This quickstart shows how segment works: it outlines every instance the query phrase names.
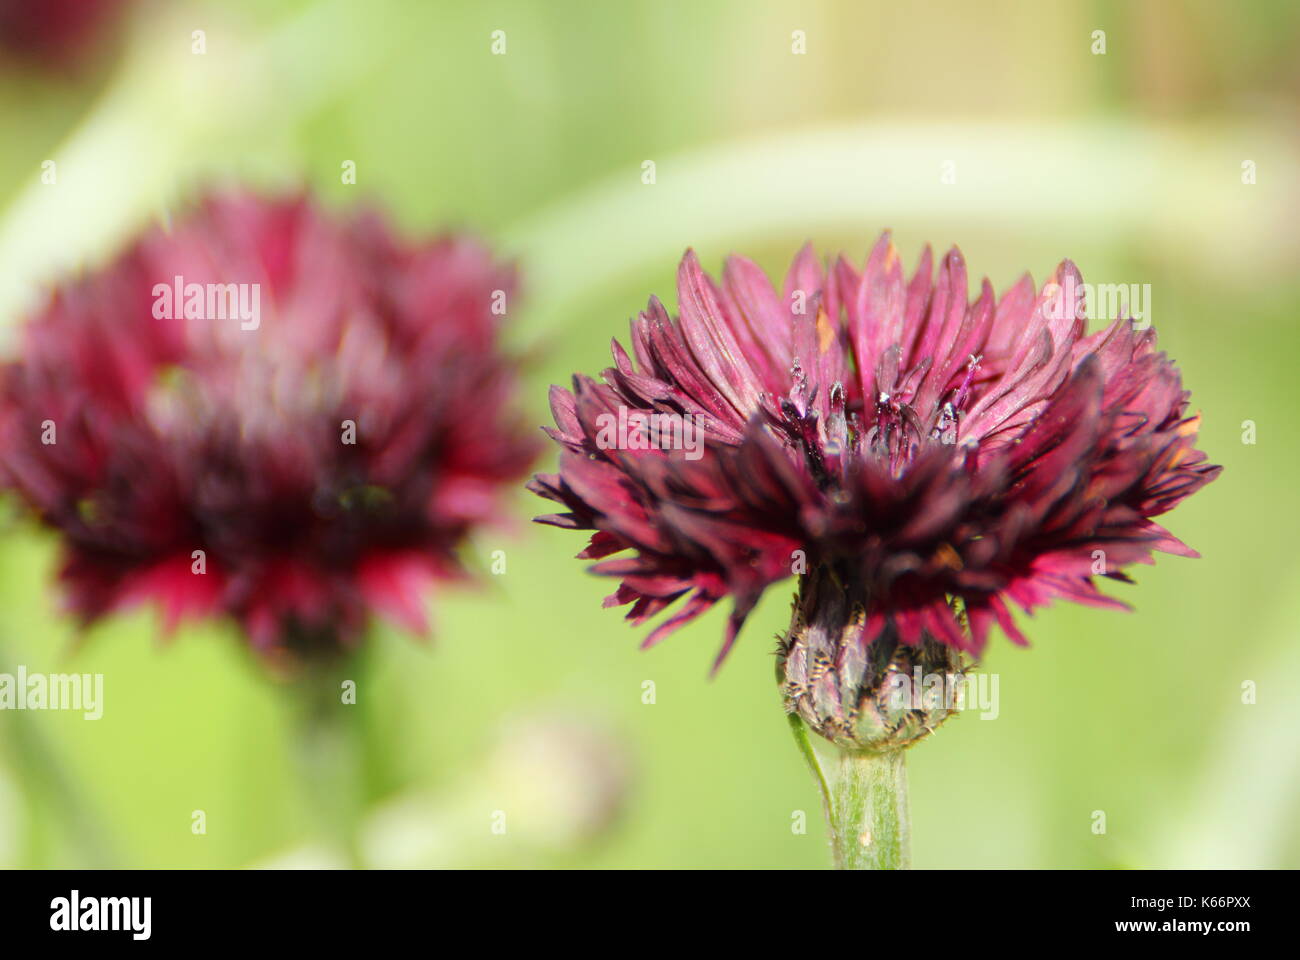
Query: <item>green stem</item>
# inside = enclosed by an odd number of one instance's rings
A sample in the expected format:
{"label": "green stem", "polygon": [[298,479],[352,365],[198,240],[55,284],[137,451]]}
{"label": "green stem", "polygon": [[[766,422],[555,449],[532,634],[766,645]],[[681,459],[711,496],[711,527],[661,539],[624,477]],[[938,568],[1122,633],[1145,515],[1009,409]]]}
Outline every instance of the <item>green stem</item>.
{"label": "green stem", "polygon": [[908,811],[904,750],[878,753],[840,749],[837,775],[831,789],[829,822],[836,867],[840,869],[908,869],[910,865],[910,823]]}
{"label": "green stem", "polygon": [[[42,727],[46,717],[38,713],[13,717],[5,727],[14,750],[11,760],[18,784],[26,795],[33,824],[40,814],[53,810],[55,832],[66,832],[73,841],[76,855],[80,856],[82,866],[97,869],[123,866],[115,852],[106,821],[89,797],[89,788],[78,780],[69,766],[61,759],[59,749]],[[6,672],[13,673],[20,659],[0,645],[0,664]],[[33,863],[39,860],[40,835],[49,831],[33,831],[29,833],[29,855]]]}
{"label": "green stem", "polygon": [[903,750],[871,752],[838,748],[838,763],[829,781],[808,735],[806,726],[798,715],[790,714],[789,719],[796,743],[819,789],[836,869],[908,869],[910,865],[910,823],[907,801],[905,758]]}
{"label": "green stem", "polygon": [[364,806],[364,792],[358,707],[342,700],[342,679],[356,679],[357,660],[353,657],[346,668],[313,670],[296,680],[299,698],[295,749],[299,772],[319,833],[341,852],[351,867],[363,867],[358,834]]}
{"label": "green stem", "polygon": [[829,828],[832,823],[831,793],[816,753],[810,741],[805,723],[797,713],[787,715],[797,747],[818,787],[824,818]]}
{"label": "green stem", "polygon": [[15,747],[14,760],[22,787],[28,792],[34,819],[36,810],[52,809],[62,816],[62,824],[75,842],[76,853],[82,858],[84,866],[94,870],[123,866],[122,861],[113,854],[104,820],[92,806],[85,786],[79,783],[59,757],[57,748],[38,727],[43,718],[28,716],[20,720],[14,720],[9,730]]}

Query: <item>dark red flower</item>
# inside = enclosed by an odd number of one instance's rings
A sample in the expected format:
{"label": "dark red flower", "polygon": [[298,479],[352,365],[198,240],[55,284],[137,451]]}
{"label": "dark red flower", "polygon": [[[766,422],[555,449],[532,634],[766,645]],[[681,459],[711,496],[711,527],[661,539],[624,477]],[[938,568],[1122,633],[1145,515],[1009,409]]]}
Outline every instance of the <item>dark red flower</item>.
{"label": "dark red flower", "polygon": [[[678,273],[679,318],[672,319],[657,298],[632,323],[630,356],[617,342],[603,383],[575,376],[573,392],[553,387],[554,438],[563,446],[559,474],[536,476],[531,488],[566,509],[539,521],[595,533],[580,557],[598,560],[593,571],[622,579],[607,605],[632,604],[628,618],[638,624],[683,601],[647,638],[648,646],[730,595],[734,604],[719,663],[764,589],[794,573],[808,590],[830,588],[849,599],[842,618],[858,639],[830,650],[829,670],[863,667],[866,645],[886,635],[896,645],[937,644],[979,655],[995,623],[1017,643],[1025,642],[1010,613],[1012,603],[1029,613],[1058,596],[1092,605],[1123,605],[1097,591],[1094,575],[1124,581],[1123,567],[1151,561],[1153,550],[1196,556],[1154,520],[1219,473],[1194,446],[1199,418],[1186,416],[1187,397],[1174,366],[1155,346],[1155,334],[1124,318],[1086,335],[1078,271],[1067,260],[1038,295],[1027,276],[997,299],[987,279],[970,302],[965,262],[954,248],[934,271],[928,247],[909,281],[886,233],[860,272],[841,258],[826,272],[809,247],[799,253],[780,293],[748,259],[732,257],[717,285],[688,251]],[[683,417],[699,419],[704,439],[698,450],[681,449],[690,432],[662,436]],[[660,437],[616,427],[653,413],[678,417],[659,422]]]}
{"label": "dark red flower", "polygon": [[8,57],[37,62],[53,67],[70,67],[80,58],[90,52],[100,38],[111,26],[126,0],[0,0],[0,63]]}
{"label": "dark red flower", "polygon": [[377,214],[341,220],[303,198],[269,201],[243,194],[209,196],[169,229],[152,229],[106,268],[62,287],[25,327],[20,359],[4,368],[0,385],[0,477],[61,535],[66,557],[61,576],[70,606],[87,622],[136,599],[159,600],[170,627],[184,614],[229,613],[239,620],[258,649],[330,649],[353,643],[371,610],[416,630],[425,630],[425,590],[432,581],[461,573],[455,551],[474,526],[492,518],[498,492],[525,473],[536,450],[513,412],[512,361],[497,344],[502,311],[515,277],[475,241],[453,235],[416,245],[397,240]]}

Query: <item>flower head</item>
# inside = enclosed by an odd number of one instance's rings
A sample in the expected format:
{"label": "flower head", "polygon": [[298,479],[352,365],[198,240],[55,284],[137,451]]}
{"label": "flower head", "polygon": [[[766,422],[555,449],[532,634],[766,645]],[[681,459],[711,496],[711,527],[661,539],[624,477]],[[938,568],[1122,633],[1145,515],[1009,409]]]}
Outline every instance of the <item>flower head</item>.
{"label": "flower head", "polygon": [[92,50],[109,29],[127,0],[0,0],[0,63],[10,58],[36,62],[53,68],[72,67]]}
{"label": "flower head", "polygon": [[63,286],[24,328],[21,357],[0,371],[0,479],[61,535],[64,557],[61,578],[69,605],[87,623],[134,600],[158,600],[169,627],[186,614],[231,614],[258,649],[275,654],[331,651],[355,642],[369,612],[379,612],[416,631],[425,631],[425,591],[434,579],[461,574],[455,550],[475,526],[493,517],[497,492],[526,471],[535,450],[514,413],[511,360],[498,346],[501,306],[514,287],[513,273],[472,240],[452,235],[413,245],[397,239],[378,215],[339,219],[305,198],[270,201],[236,193],[208,196],[168,230],[153,228],[106,268]]}
{"label": "flower head", "polygon": [[[971,301],[964,258],[954,248],[935,269],[928,247],[909,281],[887,233],[860,271],[841,258],[826,271],[809,247],[797,256],[779,293],[751,261],[733,256],[716,284],[688,251],[678,273],[679,316],[673,319],[656,298],[631,324],[631,355],[617,341],[602,383],[577,375],[572,392],[554,387],[551,398],[561,456],[559,473],[535,477],[532,489],[565,508],[539,521],[594,532],[581,557],[598,560],[593,571],[622,579],[607,605],[632,604],[627,618],[638,624],[682,602],[648,637],[648,646],[729,596],[734,602],[719,663],[765,588],[795,574],[808,592],[839,596],[843,611],[803,611],[802,623],[836,627],[824,651],[793,635],[782,642],[790,709],[817,700],[826,715],[844,721],[899,647],[934,645],[978,656],[996,623],[1017,643],[1025,642],[1010,613],[1012,604],[1029,613],[1058,596],[1088,604],[1123,606],[1097,590],[1095,576],[1124,581],[1124,566],[1151,561],[1153,551],[1196,555],[1153,520],[1219,473],[1194,446],[1197,428],[1174,365],[1156,349],[1154,332],[1122,318],[1090,335],[1085,329],[1082,280],[1071,262],[1063,262],[1038,294],[1027,276],[998,298],[986,279]],[[791,653],[803,658],[802,677],[792,675]],[[702,432],[694,448],[686,442],[692,423]]]}

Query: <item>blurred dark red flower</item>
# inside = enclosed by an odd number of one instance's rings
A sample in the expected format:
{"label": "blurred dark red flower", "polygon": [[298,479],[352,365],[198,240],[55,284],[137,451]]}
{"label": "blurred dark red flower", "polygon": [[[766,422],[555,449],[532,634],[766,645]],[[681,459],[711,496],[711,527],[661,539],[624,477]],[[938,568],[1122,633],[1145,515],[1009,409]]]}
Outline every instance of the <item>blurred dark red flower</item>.
{"label": "blurred dark red flower", "polygon": [[[1065,261],[1038,295],[1027,276],[997,299],[987,279],[969,301],[965,262],[954,248],[934,271],[928,247],[909,281],[886,233],[860,272],[841,258],[826,272],[809,247],[797,256],[781,292],[746,258],[730,258],[717,285],[688,251],[678,273],[679,318],[672,318],[656,298],[631,325],[632,356],[614,342],[614,365],[599,382],[577,375],[573,392],[553,387],[554,437],[563,448],[558,474],[536,476],[531,488],[565,508],[538,521],[595,533],[580,557],[601,561],[591,569],[622,581],[606,605],[632,604],[628,618],[638,624],[683,601],[647,638],[648,646],[730,595],[734,603],[719,663],[765,587],[798,574],[805,591],[835,592],[849,640],[836,639],[816,673],[862,671],[866,644],[887,636],[893,645],[937,644],[979,655],[994,624],[1023,644],[1009,605],[1031,612],[1054,598],[1123,606],[1097,590],[1094,575],[1124,581],[1123,567],[1151,561],[1153,551],[1196,555],[1153,520],[1219,473],[1194,446],[1199,418],[1186,416],[1187,398],[1174,365],[1155,346],[1155,333],[1124,318],[1086,335],[1078,271]],[[616,426],[653,414],[667,415],[655,434]],[[702,444],[688,448],[691,420],[702,425]]]}
{"label": "blurred dark red flower", "polygon": [[77,59],[89,53],[114,22],[127,0],[0,0],[0,62],[8,57],[61,68],[73,65]]}
{"label": "blurred dark red flower", "polygon": [[158,600],[169,627],[185,614],[231,613],[257,646],[267,652],[330,650],[354,643],[370,611],[423,633],[428,585],[461,572],[455,553],[473,527],[493,518],[498,493],[526,472],[536,448],[513,411],[513,361],[497,342],[504,307],[514,288],[514,273],[473,240],[453,235],[414,245],[397,239],[377,214],[340,219],[303,197],[270,201],[243,193],[209,196],[167,230],[153,228],[106,268],[62,286],[24,329],[20,357],[0,373],[0,478],[60,534],[66,558],[60,575],[70,607],[87,622],[135,600]]}

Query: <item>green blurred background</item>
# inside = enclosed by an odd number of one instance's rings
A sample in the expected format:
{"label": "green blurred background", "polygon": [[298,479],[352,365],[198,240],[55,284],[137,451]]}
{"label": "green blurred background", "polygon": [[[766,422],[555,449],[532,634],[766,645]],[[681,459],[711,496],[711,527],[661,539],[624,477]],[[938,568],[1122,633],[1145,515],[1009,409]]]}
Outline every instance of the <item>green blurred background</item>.
{"label": "green blurred background", "polygon": [[[108,255],[134,231],[212,180],[312,189],[333,206],[379,202],[411,233],[469,225],[522,264],[526,301],[514,309],[512,339],[538,356],[525,372],[530,418],[546,423],[545,386],[608,366],[608,343],[652,292],[673,303],[675,261],[692,245],[710,270],[735,249],[778,276],[805,239],[861,260],[881,228],[892,227],[905,258],[959,241],[972,269],[1003,289],[1028,268],[1039,281],[1066,255],[1095,283],[1151,283],[1153,321],[1204,415],[1201,444],[1225,475],[1166,519],[1204,559],[1165,558],[1112,591],[1137,606],[1131,614],[1057,606],[1025,624],[1031,650],[995,640],[983,668],[1000,676],[1000,716],[962,715],[909,757],[916,867],[1300,867],[1300,565],[1296,558],[1299,141],[1296,136],[1300,7],[1291,2],[852,3],[848,2],[284,2],[136,3],[97,54],[56,70],[0,63],[0,321],[6,337],[50,281]],[[432,646],[377,627],[358,690],[364,862],[378,866],[821,867],[829,863],[816,793],[791,742],[773,680],[773,637],[786,623],[790,589],[771,590],[716,680],[706,677],[725,613],[718,609],[650,653],[601,599],[613,585],[583,573],[578,536],[526,522],[545,505],[520,492],[510,525],[480,536],[468,555],[480,585],[439,591]],[[53,542],[9,510],[0,542],[0,671],[104,673],[105,715],[0,712],[0,865],[187,867],[339,864],[317,826],[321,798],[296,777],[292,692],[263,675],[223,624],[188,630],[164,647],[149,613],[115,619],[78,645],[52,594]],[[506,574],[489,573],[491,551],[505,550]],[[40,183],[43,161],[57,161],[58,183]],[[206,834],[191,832],[193,810],[206,812]],[[356,185],[340,183],[346,160],[356,162]],[[207,53],[192,54],[192,31],[202,29]],[[505,55],[491,52],[494,30],[505,31]]]}

